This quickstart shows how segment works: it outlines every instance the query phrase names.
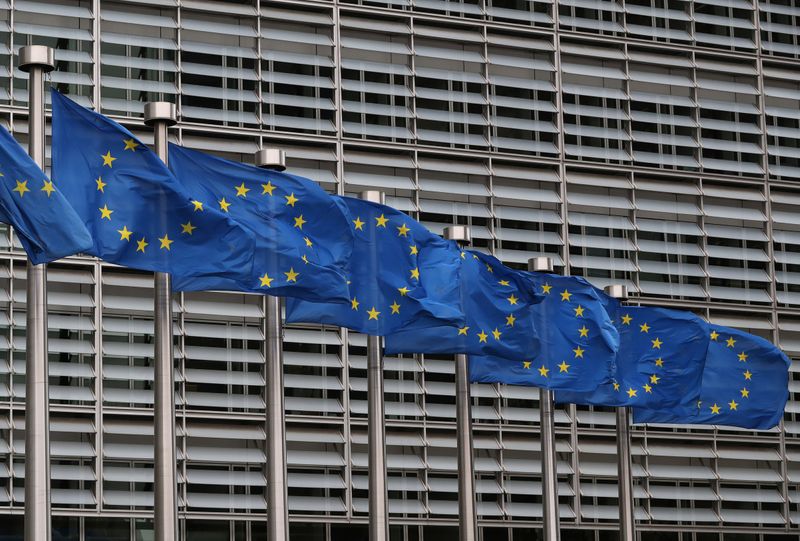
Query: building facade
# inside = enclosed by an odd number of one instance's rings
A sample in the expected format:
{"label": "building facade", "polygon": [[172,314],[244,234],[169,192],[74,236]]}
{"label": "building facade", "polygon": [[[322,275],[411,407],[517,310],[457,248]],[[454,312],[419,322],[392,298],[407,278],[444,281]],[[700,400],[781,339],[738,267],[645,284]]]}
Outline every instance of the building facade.
{"label": "building facade", "polygon": [[[775,340],[791,357],[800,355],[800,5],[792,0],[383,0],[216,1],[212,0],[3,0],[0,4],[0,118],[26,143],[27,76],[16,68],[15,51],[24,44],[46,44],[57,49],[53,86],[121,121],[147,142],[153,138],[141,121],[144,101],[177,102],[180,122],[170,133],[185,145],[247,162],[261,145],[284,148],[292,172],[310,177],[337,194],[383,189],[388,203],[414,216],[438,233],[446,224],[470,224],[476,246],[517,267],[535,255],[549,255],[568,273],[586,276],[598,286],[625,282],[642,303],[677,307]],[[55,540],[151,540],[152,536],[152,277],[79,256],[51,265],[49,274],[52,491]],[[264,301],[257,295],[193,293],[174,297],[180,529],[191,540],[263,540],[265,529]],[[636,426],[633,435],[636,512],[643,541],[765,541],[799,535],[800,516],[800,385],[793,373],[782,429],[761,433],[717,427]],[[307,541],[367,539],[366,337],[336,328],[293,326],[286,330],[285,353],[289,503],[292,539]],[[457,540],[453,362],[445,356],[387,358],[385,375],[390,509],[393,541]],[[536,540],[542,519],[537,390],[533,388],[473,385],[479,523],[484,541]],[[560,512],[564,540],[615,540],[618,531],[614,414],[609,408],[562,406],[556,412]],[[22,528],[24,469],[25,258],[10,232],[2,230],[0,252],[0,539],[18,539]]]}

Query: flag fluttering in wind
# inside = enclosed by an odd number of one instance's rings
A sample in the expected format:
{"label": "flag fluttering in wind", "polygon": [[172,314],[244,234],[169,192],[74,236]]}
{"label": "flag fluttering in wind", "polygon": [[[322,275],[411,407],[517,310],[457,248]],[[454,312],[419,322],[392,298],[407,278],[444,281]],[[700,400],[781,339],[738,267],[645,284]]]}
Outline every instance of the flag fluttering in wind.
{"label": "flag fluttering in wind", "polygon": [[713,325],[709,325],[709,340],[698,401],[688,408],[633,408],[633,423],[667,423],[725,425],[751,429],[769,429],[779,424],[788,398],[788,373],[791,362],[781,350],[767,340],[736,329]]}
{"label": "flag fluttering in wind", "polygon": [[383,335],[405,328],[417,328],[463,321],[459,300],[458,271],[460,252],[454,243],[442,239],[402,212],[385,205],[347,197],[333,197],[348,216],[349,226],[354,236],[351,259],[347,271],[351,298],[347,304],[314,303],[288,298],[286,306],[286,322],[322,323],[336,325],[372,335]]}
{"label": "flag fluttering in wind", "polygon": [[174,285],[175,290],[240,290],[295,297],[320,302],[349,302],[346,271],[352,252],[354,236],[346,215],[332,197],[310,179],[231,161],[175,145],[169,145],[169,166],[184,189],[191,196],[193,206],[204,211],[215,209],[254,233],[257,239],[254,257],[254,275],[250,283],[243,284],[231,281],[224,276],[208,276],[201,279],[176,277]]}
{"label": "flag fluttering in wind", "polygon": [[50,180],[5,128],[0,127],[0,222],[12,225],[31,261],[36,264],[46,263],[60,258],[89,250],[92,244],[92,239],[87,229],[61,191],[60,187]]}
{"label": "flag fluttering in wind", "polygon": [[183,277],[222,276],[234,281],[249,282],[253,275],[254,235],[214,208],[198,208],[157,155],[122,126],[110,119],[80,106],[53,89],[52,93],[53,113],[52,169],[54,183],[70,203],[92,236],[93,244],[86,252],[113,263],[137,269],[164,272]]}

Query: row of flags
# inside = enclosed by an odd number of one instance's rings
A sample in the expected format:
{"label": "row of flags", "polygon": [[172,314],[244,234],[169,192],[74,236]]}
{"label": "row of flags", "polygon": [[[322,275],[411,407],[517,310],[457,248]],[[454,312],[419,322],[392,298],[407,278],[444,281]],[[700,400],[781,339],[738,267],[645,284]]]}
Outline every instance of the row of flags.
{"label": "row of flags", "polygon": [[383,204],[327,194],[313,180],[239,163],[170,144],[168,165],[120,124],[73,102],[53,89],[52,180],[48,179],[5,130],[0,130],[0,220],[13,225],[33,263],[43,263],[81,252],[134,269],[171,273],[175,291],[228,290],[286,296],[286,322],[325,323],[385,337],[386,353],[469,354],[471,381],[535,386],[554,390],[556,402],[633,408],[635,422],[729,425],[753,429],[770,429],[779,423],[788,395],[789,358],[768,341],[738,330],[709,324],[690,312],[623,304],[579,277],[512,270],[490,255],[465,249],[434,234],[406,214]]}

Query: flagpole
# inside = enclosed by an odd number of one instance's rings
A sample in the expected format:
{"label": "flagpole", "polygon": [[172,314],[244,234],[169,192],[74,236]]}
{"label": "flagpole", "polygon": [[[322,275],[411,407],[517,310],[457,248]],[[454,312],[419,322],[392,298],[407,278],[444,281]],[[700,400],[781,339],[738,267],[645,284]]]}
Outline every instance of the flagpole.
{"label": "flagpole", "polygon": [[[46,264],[34,265],[28,260],[27,266],[26,319],[26,375],[25,428],[26,432],[24,502],[24,541],[51,541],[50,492],[49,405],[48,376],[48,337]],[[54,70],[54,52],[52,48],[40,45],[24,46],[19,51],[19,69],[29,73],[29,155],[43,171],[45,167],[45,127],[43,74]]]}
{"label": "flagpole", "polygon": [[[540,388],[540,427],[542,466],[543,529],[543,540],[548,541],[560,541],[560,535],[558,500],[554,418],[554,405],[553,392],[548,389]],[[553,259],[545,256],[528,259],[528,271],[537,272],[553,273]]]}
{"label": "flagpole", "polygon": [[[636,541],[635,524],[631,454],[631,442],[629,412],[628,407],[617,407],[616,412],[616,417],[618,472],[618,497],[619,503],[620,541]],[[606,294],[623,302],[628,298],[627,286],[623,285],[610,285],[605,288]]]}
{"label": "flagpole", "polygon": [[[155,347],[154,402],[154,541],[176,541],[178,537],[177,490],[175,423],[173,332],[171,278],[169,274],[157,272],[154,277],[154,315]],[[149,102],[144,105],[144,123],[154,128],[154,145],[156,153],[166,164],[168,160],[168,127],[176,123],[176,109],[174,104],[166,102]]]}
{"label": "flagpole", "polygon": [[[468,374],[468,359],[466,354],[455,354],[456,409],[457,425],[458,491],[459,513],[459,541],[474,541],[478,540],[475,491],[474,452],[472,429],[471,425],[472,419],[470,385]],[[458,242],[461,246],[467,246],[471,241],[471,234],[468,226],[449,226],[444,229],[444,238]]]}
{"label": "flagpole", "polygon": [[[367,341],[368,444],[368,495],[369,541],[388,541],[389,531],[387,476],[386,467],[384,388],[384,361],[382,353],[382,337],[368,334]],[[385,193],[375,190],[361,192],[360,199],[385,205]]]}
{"label": "flagpole", "polygon": [[[267,494],[267,541],[284,541],[289,539],[287,471],[286,456],[284,384],[283,335],[281,297],[266,295],[266,340],[265,344],[266,364],[266,396]],[[286,169],[284,151],[273,148],[262,148],[255,153],[255,165],[261,168],[282,171]]]}

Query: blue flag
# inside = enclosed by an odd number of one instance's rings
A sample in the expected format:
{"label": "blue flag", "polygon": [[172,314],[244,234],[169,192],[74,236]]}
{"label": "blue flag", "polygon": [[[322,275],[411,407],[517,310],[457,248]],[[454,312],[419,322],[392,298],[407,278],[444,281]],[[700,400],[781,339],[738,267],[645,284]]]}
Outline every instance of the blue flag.
{"label": "blue flag", "polygon": [[174,287],[178,290],[200,290],[209,289],[255,291],[276,295],[297,297],[321,302],[349,300],[345,271],[351,254],[354,236],[346,215],[331,196],[311,180],[285,173],[267,170],[241,163],[234,162],[170,144],[170,168],[195,203],[207,208],[215,208],[255,234],[257,239],[252,282],[243,286],[222,276],[214,276],[201,280],[176,278]]}
{"label": "blue flag", "polygon": [[386,337],[385,349],[388,354],[407,353],[445,354],[458,353],[493,355],[515,358],[527,358],[535,354],[539,347],[538,330],[532,322],[532,307],[544,299],[535,294],[528,274],[510,269],[492,256],[472,251],[462,251],[458,273],[459,291],[459,301],[465,316],[464,325],[439,325],[394,333]]}
{"label": "blue flag", "polygon": [[137,269],[171,273],[175,276],[223,275],[233,280],[249,281],[253,274],[254,235],[214,209],[197,207],[156,154],[138,140],[126,129],[110,119],[76,104],[53,89],[53,137],[52,144],[54,181],[90,232],[94,243],[86,252],[110,262]]}
{"label": "blue flag", "polygon": [[294,323],[299,322],[331,324],[374,335],[383,335],[411,326],[415,328],[461,320],[457,271],[460,258],[458,249],[453,242],[447,241],[429,231],[410,217],[391,207],[348,197],[333,197],[344,213],[348,215],[349,226],[355,238],[348,273],[350,296],[348,304],[327,304],[288,299],[286,305],[286,321]]}
{"label": "blue flag", "polygon": [[600,386],[593,392],[580,393],[570,392],[558,392],[555,396],[556,402],[606,406],[691,407],[699,396],[704,362],[709,341],[708,325],[693,313],[653,307],[622,306],[616,299],[608,298],[607,305],[619,334],[620,342],[613,368],[612,380]]}
{"label": "blue flag", "polygon": [[35,264],[45,263],[80,252],[85,252],[92,246],[92,240],[85,226],[61,192],[46,176],[36,163],[28,155],[5,128],[0,127],[0,222],[12,225],[31,261]]}
{"label": "blue flag", "polygon": [[470,357],[470,378],[472,382],[501,383],[584,392],[593,390],[611,379],[614,356],[619,345],[619,337],[604,305],[604,296],[583,278],[535,273],[526,273],[530,278],[532,288],[544,297],[544,301],[532,306],[532,315],[529,332],[537,332],[539,339],[539,349],[533,355],[504,357],[475,355]]}
{"label": "blue flag", "polygon": [[750,429],[770,429],[780,423],[788,397],[788,372],[791,362],[783,352],[767,340],[736,329],[710,325],[710,339],[704,366],[699,400],[689,408],[633,408],[633,419],[635,423],[661,423],[726,425]]}

